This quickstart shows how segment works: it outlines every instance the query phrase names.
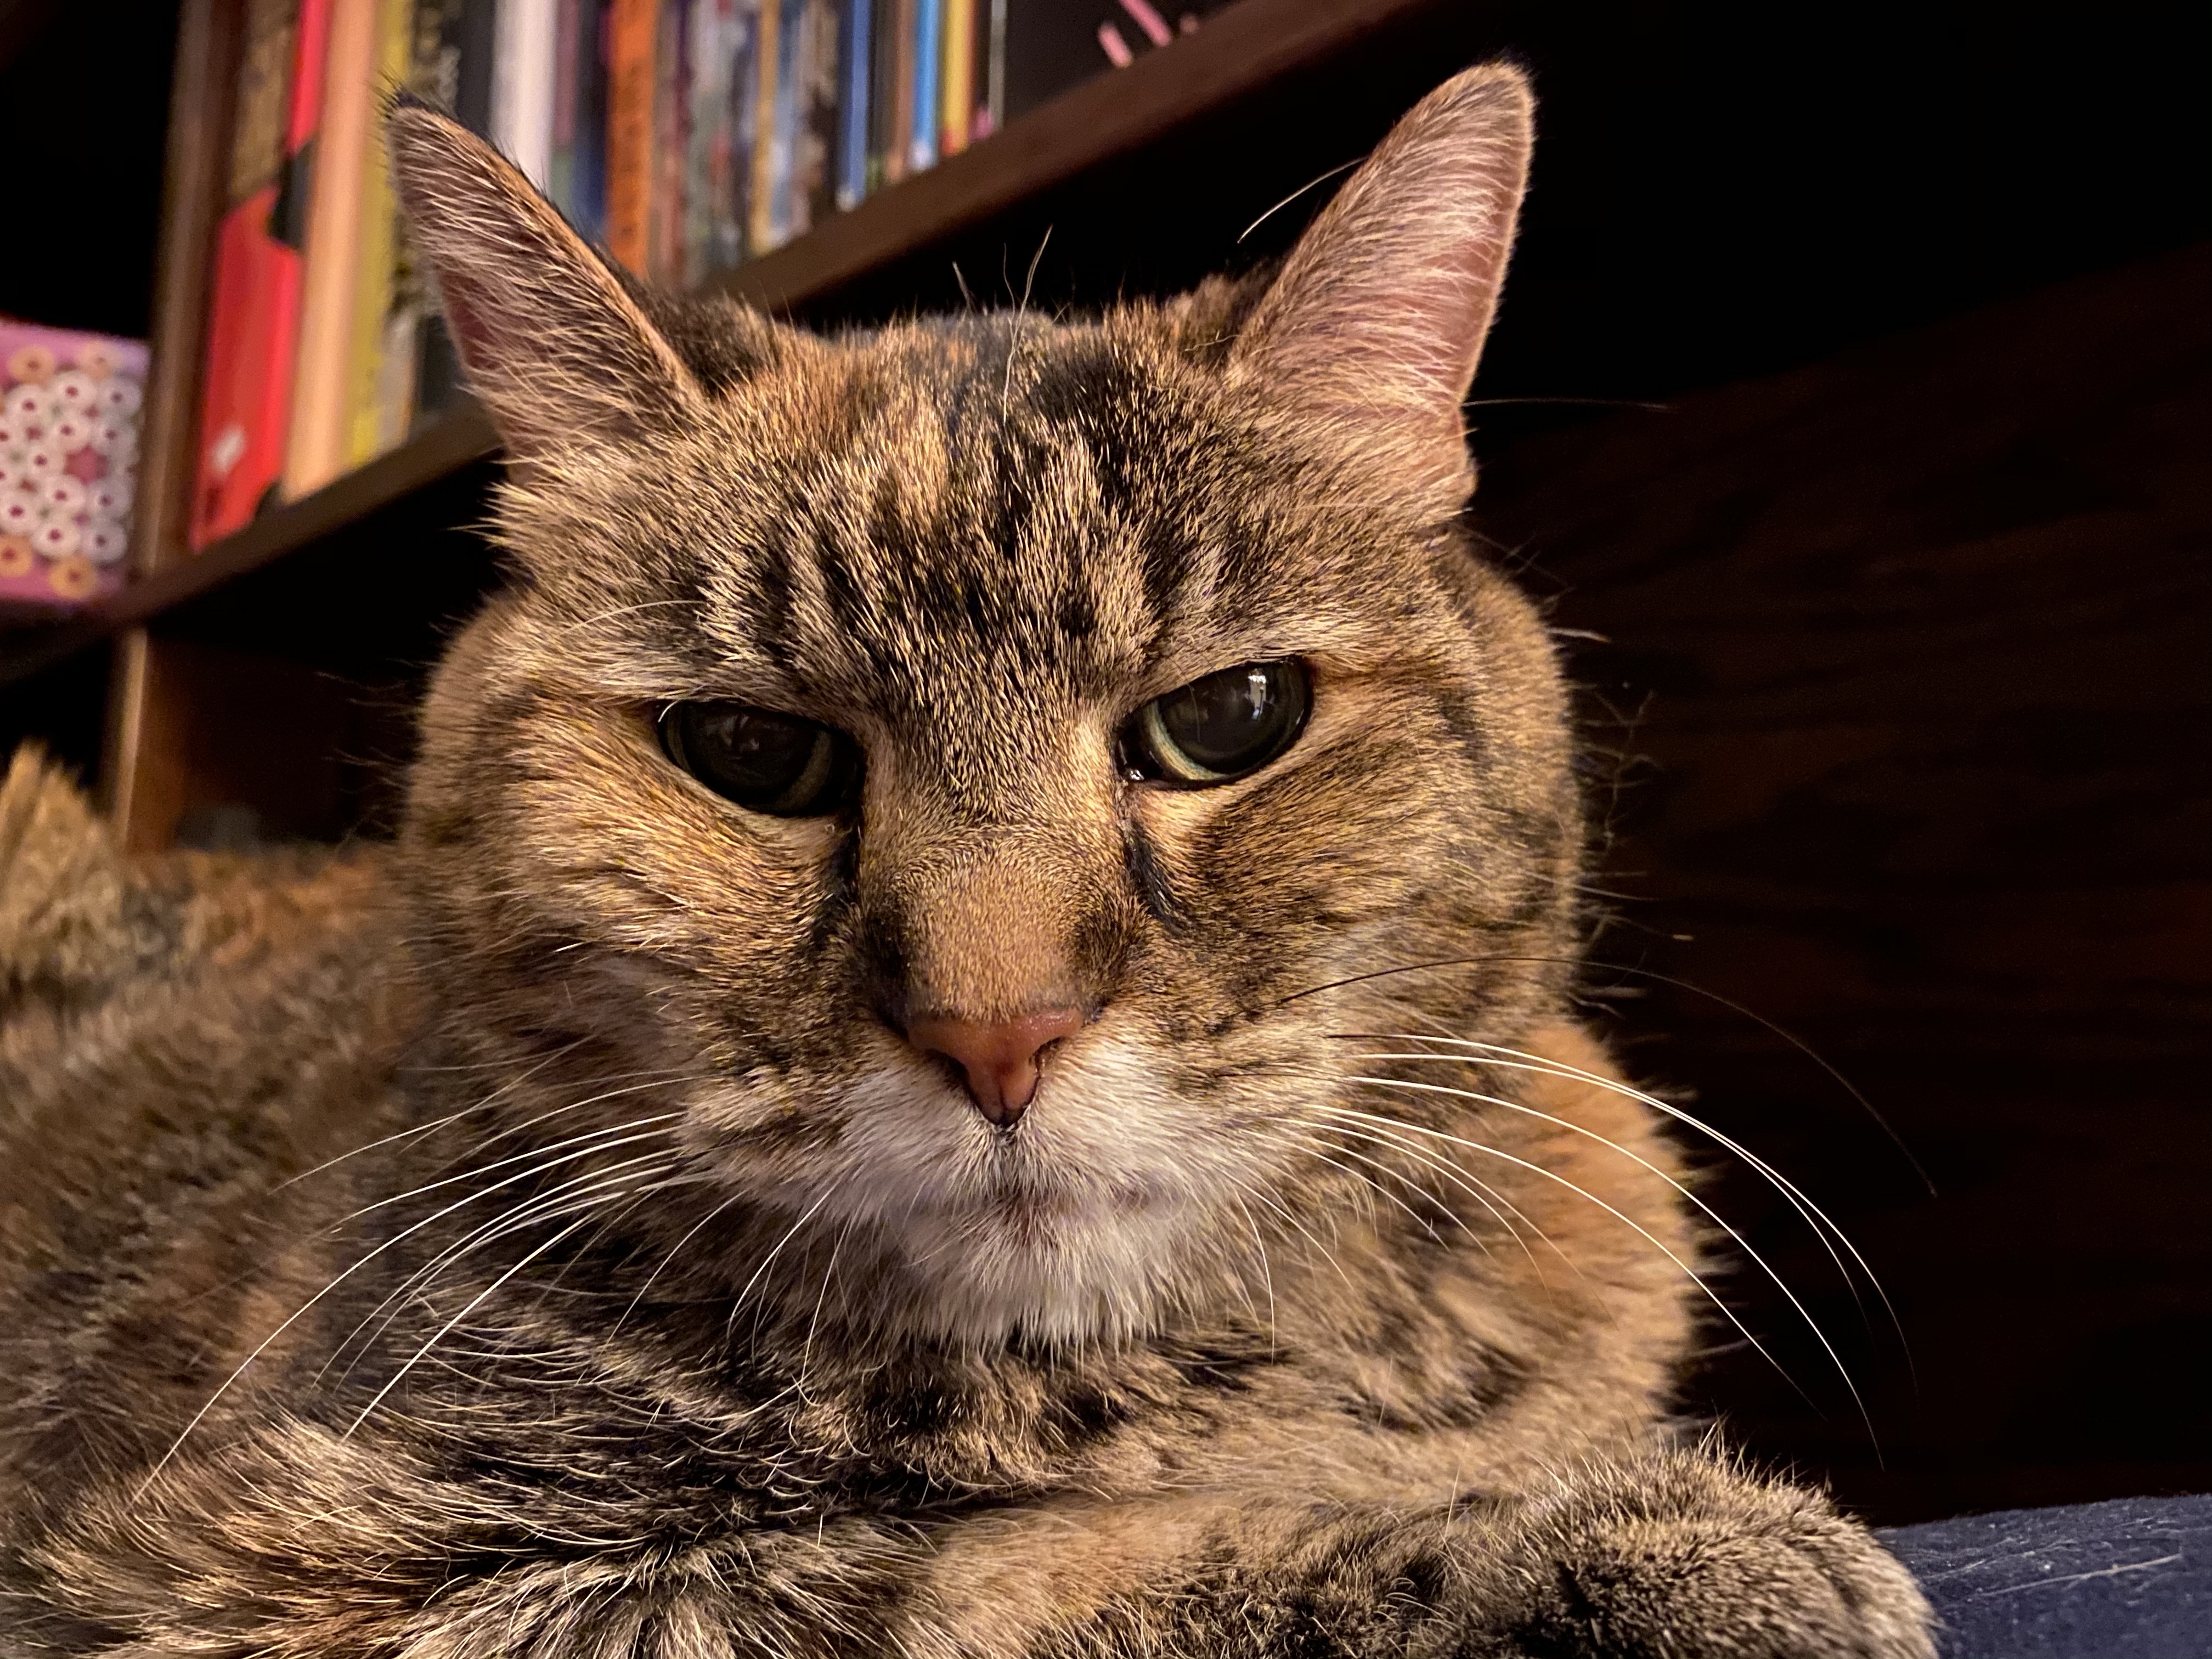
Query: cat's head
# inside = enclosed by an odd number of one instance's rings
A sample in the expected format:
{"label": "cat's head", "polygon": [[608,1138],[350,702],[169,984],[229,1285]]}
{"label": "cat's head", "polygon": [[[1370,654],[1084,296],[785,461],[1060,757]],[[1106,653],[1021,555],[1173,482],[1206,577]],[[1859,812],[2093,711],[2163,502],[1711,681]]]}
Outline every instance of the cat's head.
{"label": "cat's head", "polygon": [[863,1243],[887,1279],[881,1318],[957,1340],[1079,1340],[1140,1327],[1243,1270],[1255,1224],[1328,1200],[1314,1115],[1358,1052],[1341,1034],[1435,1028],[1509,1042],[1558,1006],[1582,842],[1560,691],[1545,634],[1522,598],[1477,557],[1460,514],[1472,483],[1460,414],[1506,264],[1529,147],[1530,97],[1516,73],[1492,66],[1453,79],[1409,113],[1271,277],[1075,322],[981,312],[823,339],[721,300],[670,301],[613,274],[505,162],[436,113],[403,106],[391,119],[398,185],[470,377],[508,445],[498,532],[520,578],[451,652],[430,697],[405,836],[428,964],[454,1030],[549,1140],[594,1131],[641,1159],[673,1145],[691,1182],[643,1205],[693,1228],[687,1261],[714,1258],[714,1206]]}

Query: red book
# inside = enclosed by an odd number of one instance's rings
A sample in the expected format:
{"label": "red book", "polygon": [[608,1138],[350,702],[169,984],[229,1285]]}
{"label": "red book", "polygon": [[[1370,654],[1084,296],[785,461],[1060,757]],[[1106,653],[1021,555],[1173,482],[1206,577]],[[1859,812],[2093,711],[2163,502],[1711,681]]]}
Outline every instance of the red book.
{"label": "red book", "polygon": [[[290,420],[294,360],[299,325],[312,145],[321,117],[323,72],[332,0],[298,0],[283,110],[282,141],[273,176],[253,183],[234,155],[233,204],[218,226],[190,538],[195,551],[244,527],[275,495],[283,472]],[[249,80],[243,87],[235,149],[242,152],[253,138],[252,97],[269,93]],[[282,12],[273,6],[255,5],[249,30]]]}

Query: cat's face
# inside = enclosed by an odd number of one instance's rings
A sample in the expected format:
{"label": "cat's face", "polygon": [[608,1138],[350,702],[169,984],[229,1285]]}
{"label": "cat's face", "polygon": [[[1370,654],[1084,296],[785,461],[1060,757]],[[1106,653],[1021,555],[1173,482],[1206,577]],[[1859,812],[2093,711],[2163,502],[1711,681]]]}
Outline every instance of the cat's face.
{"label": "cat's face", "polygon": [[[1343,1033],[1421,1028],[1510,1040],[1550,1005],[1567,946],[1579,836],[1558,690],[1542,631],[1508,585],[1475,563],[1452,512],[1466,483],[1455,416],[1510,235],[1511,194],[1494,204],[1460,271],[1429,327],[1451,336],[1418,398],[1389,380],[1408,359],[1402,303],[1373,365],[1327,384],[1316,354],[1346,352],[1345,262],[1374,251],[1376,213],[1402,220],[1418,155],[1373,163],[1264,296],[1222,290],[1071,325],[1010,315],[967,317],[827,342],[776,329],[729,305],[633,302],[481,153],[428,115],[399,116],[400,177],[440,270],[463,349],[522,459],[501,524],[527,580],[479,621],[451,657],[433,694],[408,835],[436,975],[494,1054],[626,1093],[554,1121],[562,1133],[666,1112],[712,1203],[737,1200],[896,1264],[902,1316],[940,1336],[1078,1340],[1139,1326],[1245,1261],[1255,1215],[1324,1184],[1311,1105],[1356,1063]],[[1493,176],[1526,126],[1518,84],[1498,76],[1428,118]],[[1361,975],[1472,957],[1490,961],[1322,989]],[[549,306],[545,259],[572,268]],[[518,263],[519,226],[550,246]]]}

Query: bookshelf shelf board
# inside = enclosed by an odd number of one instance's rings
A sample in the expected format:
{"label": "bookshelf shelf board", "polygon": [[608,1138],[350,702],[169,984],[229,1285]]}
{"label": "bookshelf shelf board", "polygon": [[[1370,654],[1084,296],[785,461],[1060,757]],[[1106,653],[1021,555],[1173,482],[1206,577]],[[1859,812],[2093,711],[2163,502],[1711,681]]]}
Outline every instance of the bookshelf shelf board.
{"label": "bookshelf shelf board", "polygon": [[[1120,70],[1099,75],[1018,118],[997,134],[827,220],[804,237],[714,278],[714,286],[756,305],[785,313],[1147,143],[1284,76],[1311,66],[1403,17],[1432,9],[1436,0],[1243,0],[1211,17],[1204,27]],[[310,495],[267,515],[197,556],[173,556],[106,603],[70,620],[0,643],[0,687],[21,681],[121,631],[146,623],[312,544],[370,514],[496,453],[496,439],[482,411],[468,405],[438,421],[407,443]]]}

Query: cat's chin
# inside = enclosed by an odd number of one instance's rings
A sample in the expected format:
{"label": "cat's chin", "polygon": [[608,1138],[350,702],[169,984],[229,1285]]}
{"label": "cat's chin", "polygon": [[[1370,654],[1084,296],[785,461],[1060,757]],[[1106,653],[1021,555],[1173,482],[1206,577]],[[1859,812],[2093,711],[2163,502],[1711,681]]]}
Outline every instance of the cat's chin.
{"label": "cat's chin", "polygon": [[964,1347],[994,1346],[1018,1340],[1061,1347],[1121,1341],[1155,1328],[1178,1296],[1175,1262],[1183,1255],[1184,1230],[1164,1213],[1106,1218],[1074,1212],[1012,1206],[948,1224],[915,1226],[899,1242],[906,1271],[895,1291],[901,1304],[880,1316],[932,1340]]}
{"label": "cat's chin", "polygon": [[779,1193],[777,1207],[811,1212],[811,1224],[833,1236],[854,1227],[872,1235],[890,1268],[875,1293],[872,1322],[960,1346],[991,1346],[1018,1339],[1066,1346],[1117,1340],[1156,1328],[1168,1311],[1220,1276],[1212,1229],[1251,1170],[1235,1158],[1209,1119],[1164,1081],[1168,1068],[1139,1041],[1104,1039],[1081,1043],[1047,1078],[1030,1109],[1011,1133],[994,1129],[933,1069],[894,1063],[876,1069],[843,1093],[841,1129],[798,1192]]}

